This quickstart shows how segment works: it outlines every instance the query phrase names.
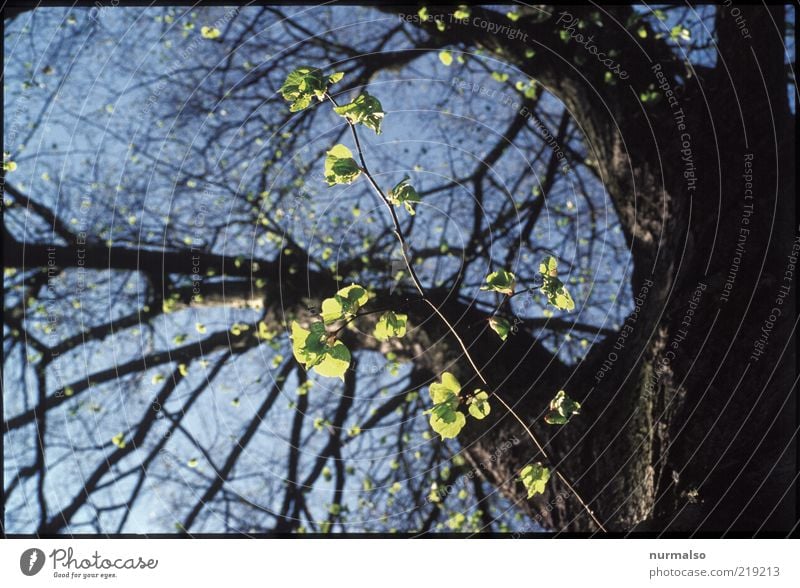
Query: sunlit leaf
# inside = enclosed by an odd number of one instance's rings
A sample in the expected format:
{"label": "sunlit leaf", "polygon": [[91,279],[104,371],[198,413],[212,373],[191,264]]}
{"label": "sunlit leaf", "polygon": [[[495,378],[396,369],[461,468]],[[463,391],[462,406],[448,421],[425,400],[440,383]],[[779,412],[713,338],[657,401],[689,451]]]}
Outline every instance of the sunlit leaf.
{"label": "sunlit leaf", "polygon": [[549,405],[549,412],[545,415],[544,419],[548,424],[557,425],[565,424],[571,416],[579,414],[581,405],[566,395],[565,391],[561,390],[557,394],[551,401]]}
{"label": "sunlit leaf", "polygon": [[221,36],[221,32],[218,28],[214,27],[206,26],[201,27],[201,36],[206,39],[213,40],[218,38]]}
{"label": "sunlit leaf", "polygon": [[326,182],[330,185],[343,184],[351,184],[361,173],[361,169],[355,160],[351,151],[345,146],[341,144],[337,144],[328,151],[324,164],[324,173]]}
{"label": "sunlit leaf", "polygon": [[365,91],[350,103],[333,108],[335,112],[355,124],[361,124],[373,130],[377,134],[381,133],[380,127],[385,113],[379,100]]}
{"label": "sunlit leaf", "polygon": [[112,443],[117,447],[120,449],[124,449],[126,447],[126,443],[124,439],[124,433],[119,433],[112,438]]}
{"label": "sunlit leaf", "polygon": [[344,381],[345,374],[350,364],[351,359],[351,355],[347,347],[341,341],[336,341],[333,345],[328,348],[323,356],[323,360],[314,366],[313,370],[321,376],[338,378]]}
{"label": "sunlit leaf", "polygon": [[430,384],[429,392],[434,404],[433,408],[425,412],[431,415],[429,422],[434,431],[440,435],[442,439],[455,438],[467,422],[463,413],[458,410],[459,401],[459,394],[461,387],[455,376],[448,372],[443,372],[441,382]]}
{"label": "sunlit leaf", "polygon": [[453,14],[453,17],[458,20],[463,20],[469,18],[470,14],[471,14],[470,9],[467,5],[459,5]]}
{"label": "sunlit leaf", "polygon": [[300,66],[289,73],[279,91],[284,99],[292,103],[290,107],[290,112],[296,112],[307,108],[311,103],[312,98],[316,97],[318,101],[322,101],[329,86],[341,80],[344,74],[339,72],[326,76],[319,69],[308,66]]}
{"label": "sunlit leaf", "polygon": [[547,256],[540,264],[539,270],[542,276],[543,282],[540,290],[547,298],[549,303],[561,310],[571,311],[575,308],[575,304],[564,283],[558,278],[557,267],[557,260],[552,256]]}
{"label": "sunlit leaf", "polygon": [[463,513],[457,512],[450,517],[447,521],[446,524],[449,529],[455,531],[461,530],[466,522],[466,517]]}
{"label": "sunlit leaf", "polygon": [[369,296],[366,289],[356,284],[352,284],[341,289],[332,297],[322,301],[322,317],[325,324],[329,324],[346,318],[350,318],[356,314],[360,308],[368,302]]}
{"label": "sunlit leaf", "polygon": [[334,340],[328,335],[322,322],[316,322],[311,324],[309,329],[306,329],[293,320],[291,337],[293,353],[296,360],[307,369],[312,369],[321,376],[328,377],[334,377],[344,380],[344,376],[350,364],[351,355],[347,347],[340,341]]}
{"label": "sunlit leaf", "polygon": [[413,216],[415,212],[413,205],[419,203],[421,199],[416,191],[410,183],[410,178],[407,176],[396,185],[388,192],[387,197],[390,203],[396,206],[403,204],[409,214]]}
{"label": "sunlit leaf", "polygon": [[512,295],[514,291],[516,280],[515,275],[511,272],[502,269],[498,271],[490,273],[486,279],[486,285],[482,286],[480,290],[491,291],[496,291],[508,295]]}
{"label": "sunlit leaf", "polygon": [[467,402],[469,414],[479,420],[483,419],[490,413],[491,407],[488,401],[488,392],[477,389],[474,394]]}
{"label": "sunlit leaf", "polygon": [[521,471],[521,480],[528,492],[527,497],[530,498],[537,494],[543,493],[546,487],[547,482],[550,477],[550,470],[539,462],[525,466]]}
{"label": "sunlit leaf", "polygon": [[508,320],[501,317],[494,316],[489,319],[489,324],[491,329],[496,332],[503,341],[507,340],[508,335],[511,330],[511,326]]}
{"label": "sunlit leaf", "polygon": [[406,333],[407,323],[407,315],[390,311],[382,314],[376,325],[374,332],[374,337],[380,341],[385,341],[392,337],[399,338],[403,337]]}

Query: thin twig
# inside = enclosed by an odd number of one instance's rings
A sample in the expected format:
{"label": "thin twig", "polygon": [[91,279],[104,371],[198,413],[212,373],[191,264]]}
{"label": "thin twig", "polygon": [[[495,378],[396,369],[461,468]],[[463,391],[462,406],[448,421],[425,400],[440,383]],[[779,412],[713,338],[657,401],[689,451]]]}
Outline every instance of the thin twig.
{"label": "thin twig", "polygon": [[[427,304],[446,326],[451,335],[457,340],[463,353],[479,379],[498,400],[508,412],[523,428],[545,460],[553,464],[543,446],[525,422],[499,394],[491,388],[469,352],[467,347],[462,339],[448,319],[444,316],[434,302],[430,300],[408,257],[408,246],[405,238],[395,209],[370,172],[365,159],[355,124],[345,117],[353,138],[362,171],[376,194],[383,203],[391,216],[393,227],[393,231],[399,242],[403,259],[410,276],[423,301]],[[560,471],[555,470],[556,475],[575,497],[601,531],[606,532],[605,528],[574,487]],[[337,108],[338,103],[326,92],[325,97]]]}

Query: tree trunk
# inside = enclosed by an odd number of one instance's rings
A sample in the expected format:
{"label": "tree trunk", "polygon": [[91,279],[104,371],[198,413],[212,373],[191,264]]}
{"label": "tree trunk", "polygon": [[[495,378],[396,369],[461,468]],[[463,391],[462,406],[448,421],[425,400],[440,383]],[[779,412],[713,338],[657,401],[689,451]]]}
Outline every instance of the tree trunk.
{"label": "tree trunk", "polygon": [[[588,141],[607,150],[600,170],[625,231],[634,259],[632,286],[637,306],[617,335],[608,336],[572,373],[543,364],[513,371],[519,356],[492,373],[509,375],[504,389],[513,391],[528,422],[539,423],[547,400],[561,387],[584,404],[581,415],[562,428],[549,428],[551,446],[559,465],[611,531],[788,531],[795,520],[794,363],[794,295],[789,256],[800,242],[794,231],[793,118],[789,110],[779,31],[783,31],[783,9],[741,8],[753,30],[770,31],[743,43],[732,18],[720,10],[718,26],[721,66],[690,78],[680,91],[672,75],[676,64],[626,61],[632,80],[662,82],[655,74],[659,64],[678,100],[677,106],[663,94],[660,103],[646,107],[623,97],[603,110],[576,81],[560,81],[560,95],[589,133]],[[547,529],[580,531],[597,530],[578,502],[556,481],[544,497],[527,502],[517,474],[536,452],[526,442],[496,457],[505,440],[525,436],[508,417],[491,433],[474,437],[468,450],[474,465]],[[610,138],[612,123],[620,129]]]}

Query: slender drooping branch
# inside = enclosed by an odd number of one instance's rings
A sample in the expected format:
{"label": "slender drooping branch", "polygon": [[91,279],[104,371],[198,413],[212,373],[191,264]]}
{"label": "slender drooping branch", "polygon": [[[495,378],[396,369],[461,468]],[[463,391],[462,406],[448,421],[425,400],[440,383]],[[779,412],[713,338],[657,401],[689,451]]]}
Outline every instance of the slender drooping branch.
{"label": "slender drooping branch", "polygon": [[[606,529],[564,474],[557,469],[542,444],[527,424],[499,394],[490,385],[473,358],[463,340],[454,327],[434,302],[430,299],[415,270],[408,256],[409,247],[394,207],[390,200],[378,184],[370,171],[366,161],[356,127],[356,123],[345,117],[352,135],[361,169],[371,187],[390,215],[393,227],[393,231],[400,245],[403,260],[415,287],[419,293],[422,300],[437,316],[442,321],[449,333],[458,343],[465,357],[471,366],[475,374],[488,391],[522,427],[525,432],[545,460],[551,463],[558,478],[575,497],[593,521],[601,531],[606,532]],[[324,96],[335,108],[339,107],[338,102],[326,91]]]}

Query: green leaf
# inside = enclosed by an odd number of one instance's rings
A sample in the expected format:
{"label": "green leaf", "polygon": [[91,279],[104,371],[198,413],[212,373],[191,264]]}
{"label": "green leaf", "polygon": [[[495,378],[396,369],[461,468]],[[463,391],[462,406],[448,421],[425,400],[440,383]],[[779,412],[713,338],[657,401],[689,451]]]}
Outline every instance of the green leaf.
{"label": "green leaf", "polygon": [[466,424],[466,418],[463,413],[454,409],[450,402],[435,406],[431,411],[430,424],[434,431],[440,435],[443,440],[456,437]]}
{"label": "green leaf", "polygon": [[367,290],[357,284],[353,284],[341,289],[331,298],[323,299],[322,306],[322,317],[325,324],[327,325],[340,320],[354,316],[362,306],[368,302],[369,296]]}
{"label": "green leaf", "polygon": [[312,369],[321,376],[328,377],[336,377],[342,380],[350,364],[351,355],[347,347],[341,342],[337,340],[331,341],[322,322],[316,322],[311,324],[309,329],[305,329],[293,320],[291,337],[292,341],[293,354],[296,360],[307,369]]}
{"label": "green leaf", "polygon": [[458,410],[460,400],[458,395],[462,387],[454,376],[448,372],[443,372],[441,383],[432,383],[429,388],[429,392],[434,404],[433,408],[425,412],[430,414],[430,424],[434,431],[440,435],[442,439],[455,438],[467,422],[463,413]]}
{"label": "green leaf", "polygon": [[459,5],[453,14],[453,17],[458,20],[463,20],[468,19],[471,13],[469,7],[466,5]]}
{"label": "green leaf", "polygon": [[537,494],[543,493],[545,489],[546,484],[550,477],[550,470],[538,463],[528,465],[523,468],[521,472],[521,480],[528,492],[527,497],[530,498]]}
{"label": "green leaf", "polygon": [[270,330],[266,323],[263,321],[259,321],[258,326],[258,331],[255,336],[260,340],[269,341],[273,339],[277,334],[276,332]]}
{"label": "green leaf", "polygon": [[450,66],[452,64],[453,60],[452,54],[448,51],[444,50],[439,52],[439,58],[442,63],[446,66]]}
{"label": "green leaf", "polygon": [[295,112],[305,109],[310,105],[312,98],[316,97],[319,101],[323,100],[329,86],[341,80],[344,74],[339,72],[326,76],[319,69],[308,66],[300,66],[288,74],[287,78],[279,91],[284,99],[291,102],[290,111]]}
{"label": "green leaf", "polygon": [[457,512],[448,519],[446,523],[447,527],[451,530],[456,531],[460,530],[465,525],[466,521],[466,517],[463,513]]}
{"label": "green leaf", "polygon": [[415,215],[415,211],[412,205],[419,203],[421,199],[417,192],[410,183],[410,179],[407,175],[405,178],[389,191],[387,197],[390,203],[396,206],[402,204],[410,215]]}
{"label": "green leaf", "polygon": [[311,324],[310,329],[306,329],[294,320],[291,326],[292,330],[291,337],[293,349],[293,354],[296,360],[307,369],[309,369],[321,361],[326,349],[326,344],[327,334],[323,323],[317,322]]}
{"label": "green leaf", "polygon": [[124,449],[126,447],[126,443],[124,439],[124,433],[119,433],[112,438],[112,443],[117,447],[120,449]]}
{"label": "green leaf", "polygon": [[324,164],[324,171],[325,179],[329,185],[344,184],[351,184],[361,173],[361,169],[355,160],[351,151],[345,146],[341,144],[337,144],[328,151]]}
{"label": "green leaf", "polygon": [[490,291],[496,291],[508,295],[512,295],[513,294],[516,281],[515,275],[511,272],[502,269],[500,270],[489,274],[486,279],[487,285],[481,287],[481,290]]}
{"label": "green leaf", "polygon": [[506,340],[511,329],[511,325],[507,319],[500,317],[494,316],[489,319],[489,324],[490,328],[494,331],[500,336],[501,340],[505,341]]}
{"label": "green leaf", "polygon": [[552,425],[561,425],[566,423],[571,416],[579,414],[581,405],[566,395],[565,391],[561,390],[557,394],[551,401],[549,405],[549,411],[544,418],[545,422]]}
{"label": "green leaf", "polygon": [[557,260],[552,256],[547,256],[540,264],[539,270],[543,279],[543,283],[540,290],[547,298],[549,303],[561,310],[571,311],[575,308],[575,304],[564,283],[558,278],[557,271]]}
{"label": "green leaf", "polygon": [[201,29],[201,36],[206,39],[213,40],[219,38],[221,34],[221,31],[215,27],[203,26]]}
{"label": "green leaf", "polygon": [[521,14],[514,11],[511,11],[506,13],[506,17],[513,22],[515,22],[520,18]]}
{"label": "green leaf", "polygon": [[483,419],[490,413],[491,407],[488,401],[489,396],[487,392],[479,389],[477,389],[472,397],[468,401],[468,411],[470,415],[479,420]]}
{"label": "green leaf", "polygon": [[374,331],[374,337],[380,341],[386,341],[390,338],[394,337],[399,338],[403,337],[406,333],[407,323],[407,315],[390,311],[385,313],[379,318]]}
{"label": "green leaf", "polygon": [[679,24],[671,28],[670,33],[670,38],[674,40],[681,39],[687,41],[691,40],[691,35],[690,31],[683,26]]}
{"label": "green leaf", "polygon": [[334,107],[335,112],[355,124],[361,124],[373,130],[377,134],[381,133],[380,127],[385,113],[379,100],[365,91],[351,102],[342,106]]}
{"label": "green leaf", "polygon": [[321,362],[313,367],[314,371],[320,375],[326,377],[333,377],[338,378],[344,381],[344,376],[350,364],[351,359],[351,355],[347,347],[341,341],[336,341],[326,352]]}
{"label": "green leaf", "polygon": [[444,372],[439,383],[433,382],[429,388],[429,393],[434,403],[437,404],[447,401],[452,395],[457,397],[461,390],[461,386],[455,376],[449,372]]}

